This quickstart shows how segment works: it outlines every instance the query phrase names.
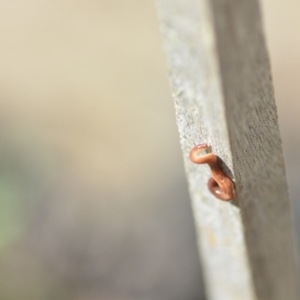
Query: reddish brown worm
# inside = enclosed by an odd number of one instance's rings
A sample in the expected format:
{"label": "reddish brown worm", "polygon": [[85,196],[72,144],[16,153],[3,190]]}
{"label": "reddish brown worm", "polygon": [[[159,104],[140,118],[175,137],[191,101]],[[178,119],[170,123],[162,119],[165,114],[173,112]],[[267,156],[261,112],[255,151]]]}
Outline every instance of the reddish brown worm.
{"label": "reddish brown worm", "polygon": [[217,198],[224,201],[231,201],[235,196],[235,190],[233,181],[223,172],[221,165],[220,158],[212,153],[203,154],[202,152],[210,146],[206,144],[199,144],[194,147],[191,151],[189,156],[192,162],[196,164],[208,164],[211,170],[212,178],[209,179],[208,184],[208,188],[213,195]]}

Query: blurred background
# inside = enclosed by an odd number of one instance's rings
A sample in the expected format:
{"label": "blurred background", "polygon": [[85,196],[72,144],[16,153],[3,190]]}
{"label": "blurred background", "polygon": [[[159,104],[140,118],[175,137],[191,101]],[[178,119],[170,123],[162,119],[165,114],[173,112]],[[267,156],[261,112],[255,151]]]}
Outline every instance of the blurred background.
{"label": "blurred background", "polygon": [[[0,300],[50,300],[54,299],[79,300],[203,300],[204,296],[200,264],[198,260],[192,215],[183,168],[173,106],[168,85],[166,65],[162,48],[154,1],[80,0],[33,0],[21,1],[1,0],[0,11],[0,250]],[[297,236],[300,236],[300,205],[299,200],[300,154],[300,83],[300,25],[298,1],[264,0],[262,6],[268,45],[270,51],[275,90]]]}

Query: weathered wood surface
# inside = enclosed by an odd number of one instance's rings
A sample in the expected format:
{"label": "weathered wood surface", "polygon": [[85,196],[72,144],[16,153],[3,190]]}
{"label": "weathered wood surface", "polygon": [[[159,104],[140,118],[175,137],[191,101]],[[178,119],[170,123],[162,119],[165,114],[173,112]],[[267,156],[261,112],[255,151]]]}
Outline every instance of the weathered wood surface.
{"label": "weathered wood surface", "polygon": [[[208,298],[216,300],[248,300],[252,299],[281,300],[299,300],[297,266],[295,258],[289,202],[282,150],[268,56],[263,35],[259,5],[256,0],[158,0],[158,5],[164,44],[169,67],[169,75],[175,104],[177,120],[197,229],[199,236],[199,247],[203,266]],[[226,163],[228,174],[235,180],[237,195],[236,203],[226,203],[216,199],[207,191],[206,183],[210,175],[208,167],[195,165],[188,160],[189,152],[194,145],[203,142],[209,143],[214,151]]]}

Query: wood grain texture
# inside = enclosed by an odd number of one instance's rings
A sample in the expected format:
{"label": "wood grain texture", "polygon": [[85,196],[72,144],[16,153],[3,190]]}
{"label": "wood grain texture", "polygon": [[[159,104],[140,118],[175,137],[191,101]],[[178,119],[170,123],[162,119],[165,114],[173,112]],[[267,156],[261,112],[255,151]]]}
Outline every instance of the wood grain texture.
{"label": "wood grain texture", "polygon": [[[247,299],[286,300],[300,299],[297,285],[298,281],[291,222],[290,209],[282,150],[268,57],[263,34],[258,1],[239,0],[158,0],[158,8],[162,26],[163,40],[169,67],[169,74],[175,106],[180,137],[193,206],[196,226],[199,234],[199,248],[202,259],[207,290],[209,299],[224,300]],[[237,197],[235,205],[217,200],[207,190],[206,183],[209,177],[208,167],[194,165],[188,158],[190,148],[199,143],[211,144],[213,152],[222,158],[226,172],[236,183]]]}

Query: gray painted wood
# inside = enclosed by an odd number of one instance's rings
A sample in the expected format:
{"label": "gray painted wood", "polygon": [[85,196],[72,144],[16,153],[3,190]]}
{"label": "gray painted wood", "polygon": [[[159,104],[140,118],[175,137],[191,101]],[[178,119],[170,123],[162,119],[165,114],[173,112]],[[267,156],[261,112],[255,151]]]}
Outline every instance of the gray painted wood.
{"label": "gray painted wood", "polygon": [[[268,57],[263,34],[259,6],[257,0],[158,0],[158,6],[165,50],[169,67],[169,75],[175,105],[177,120],[198,235],[199,248],[203,266],[208,298],[215,300],[246,300],[259,299],[274,300],[299,299],[297,266],[295,258],[290,209],[282,150]],[[222,159],[228,175],[232,177],[236,184],[237,196],[234,203],[228,203],[215,199],[208,191],[206,183],[210,175],[208,167],[191,163],[188,156],[191,149],[195,144],[207,142],[212,146],[212,151]]]}

